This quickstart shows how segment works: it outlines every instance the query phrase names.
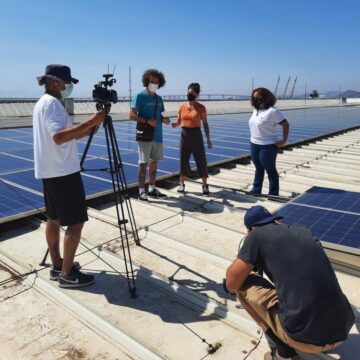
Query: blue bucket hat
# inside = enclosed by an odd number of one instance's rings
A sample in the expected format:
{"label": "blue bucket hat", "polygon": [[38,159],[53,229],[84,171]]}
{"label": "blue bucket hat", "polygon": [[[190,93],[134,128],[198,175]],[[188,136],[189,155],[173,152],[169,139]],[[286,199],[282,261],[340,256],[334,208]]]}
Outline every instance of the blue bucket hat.
{"label": "blue bucket hat", "polygon": [[72,77],[71,74],[71,70],[68,66],[59,64],[51,64],[46,66],[45,74],[41,76],[38,76],[37,79],[39,83],[39,85],[43,85],[46,77],[53,78],[51,79],[67,82],[71,82],[75,84],[78,83],[79,80]]}
{"label": "blue bucket hat", "polygon": [[244,218],[244,225],[245,225],[247,229],[251,229],[253,226],[260,225],[264,225],[283,218],[283,217],[278,215],[272,214],[264,207],[259,205],[249,208],[246,212]]}

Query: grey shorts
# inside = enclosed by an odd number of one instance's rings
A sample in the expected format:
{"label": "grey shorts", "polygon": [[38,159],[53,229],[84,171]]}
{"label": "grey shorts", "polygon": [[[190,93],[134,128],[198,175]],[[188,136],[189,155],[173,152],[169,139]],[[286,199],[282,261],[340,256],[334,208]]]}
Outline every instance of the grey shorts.
{"label": "grey shorts", "polygon": [[158,161],[163,159],[163,145],[164,144],[153,141],[149,142],[138,141],[138,145],[139,163],[149,163],[150,160],[154,160]]}

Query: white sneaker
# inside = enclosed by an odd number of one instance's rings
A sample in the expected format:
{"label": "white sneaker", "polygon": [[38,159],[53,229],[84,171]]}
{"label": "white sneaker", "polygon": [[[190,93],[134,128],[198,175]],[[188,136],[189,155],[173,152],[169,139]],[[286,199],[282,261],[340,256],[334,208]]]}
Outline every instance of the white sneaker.
{"label": "white sneaker", "polygon": [[179,184],[179,186],[177,192],[180,193],[184,193],[185,189],[185,184]]}
{"label": "white sneaker", "polygon": [[146,192],[142,192],[141,194],[140,192],[138,199],[142,201],[148,201],[148,196]]}

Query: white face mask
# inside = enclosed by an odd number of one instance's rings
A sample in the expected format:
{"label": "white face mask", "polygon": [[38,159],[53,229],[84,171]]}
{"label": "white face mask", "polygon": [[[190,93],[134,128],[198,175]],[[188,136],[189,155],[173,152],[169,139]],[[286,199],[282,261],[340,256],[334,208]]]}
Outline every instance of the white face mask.
{"label": "white face mask", "polygon": [[73,88],[73,84],[71,83],[69,84],[65,84],[65,89],[60,91],[63,99],[65,99],[65,98],[69,97],[72,92]]}
{"label": "white face mask", "polygon": [[149,82],[148,89],[149,91],[153,93],[155,93],[158,89],[159,88],[158,84],[150,83]]}

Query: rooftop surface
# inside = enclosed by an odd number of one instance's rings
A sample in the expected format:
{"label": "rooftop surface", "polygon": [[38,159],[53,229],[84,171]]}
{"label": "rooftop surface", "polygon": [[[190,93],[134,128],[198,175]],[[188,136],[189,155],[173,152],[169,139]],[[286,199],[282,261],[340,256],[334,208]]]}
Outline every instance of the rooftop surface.
{"label": "rooftop surface", "polygon": [[[253,181],[254,169],[251,163],[232,162],[212,169],[209,181],[211,194],[208,198],[202,197],[200,184],[196,181],[187,181],[185,196],[177,193],[176,179],[165,179],[160,186],[169,197],[161,200],[153,200],[145,204],[135,199],[131,201],[142,246],[136,246],[130,235],[130,247],[136,279],[137,299],[132,299],[129,295],[122,250],[113,202],[98,202],[89,208],[90,221],[86,223],[76,259],[84,270],[97,275],[96,284],[82,290],[63,290],[49,280],[49,269],[38,266],[46,251],[44,222],[37,218],[28,218],[1,227],[0,266],[1,296],[0,308],[2,315],[0,349],[1,359],[205,359],[244,359],[261,360],[267,348],[262,332],[233,298],[224,293],[221,284],[226,268],[236,256],[239,244],[246,232],[242,222],[246,209],[258,203],[274,212],[285,204],[263,197],[254,197],[244,193]],[[302,193],[314,186],[360,192],[360,130],[358,129],[284,151],[278,156],[277,165],[282,175],[280,181],[281,197],[292,197],[294,193]],[[326,247],[340,284],[354,309],[356,322],[347,341],[330,355],[306,355],[304,359],[334,359],[355,360],[360,351],[360,252],[354,250],[352,254],[345,254],[337,249]],[[209,354],[209,345],[222,344],[214,354]],[[14,282],[14,274],[27,274]]]}

